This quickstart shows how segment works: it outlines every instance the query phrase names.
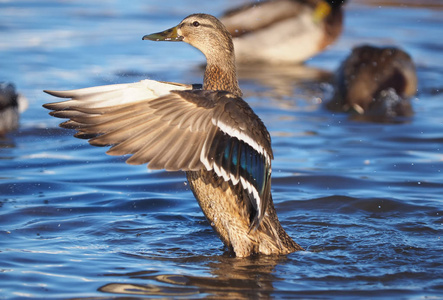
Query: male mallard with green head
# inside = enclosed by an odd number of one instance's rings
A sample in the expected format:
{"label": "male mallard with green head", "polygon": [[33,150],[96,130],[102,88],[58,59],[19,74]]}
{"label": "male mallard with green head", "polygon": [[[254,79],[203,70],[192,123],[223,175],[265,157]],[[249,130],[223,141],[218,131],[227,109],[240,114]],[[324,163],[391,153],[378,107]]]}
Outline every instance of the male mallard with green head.
{"label": "male mallard with green head", "polygon": [[234,52],[231,36],[222,23],[214,17],[206,14],[193,14],[184,19],[179,25],[163,32],[144,36],[143,40],[168,41],[184,41],[199,49],[206,56],[207,64],[204,76],[203,90],[193,89],[189,86],[146,80],[136,83],[104,86],[68,91],[45,91],[49,94],[71,100],[43,105],[52,111],[51,116],[71,119],[61,124],[62,127],[77,129],[76,137],[89,139],[89,143],[95,146],[112,146],[107,153],[113,155],[133,154],[127,161],[130,165],[147,163],[150,169],[185,170],[191,188],[206,217],[224,243],[238,257],[246,257],[256,253],[271,254],[286,254],[303,249],[290,238],[280,224],[273,204],[271,192],[271,161],[273,157],[270,136],[264,124],[244,100],[237,81]]}
{"label": "male mallard with green head", "polygon": [[233,9],[225,13],[220,19],[232,35],[236,53],[237,63],[242,64],[260,63],[271,64],[295,64],[300,63],[324,50],[327,46],[335,42],[342,32],[343,16],[342,7],[346,0],[270,0],[266,1],[255,2]]}

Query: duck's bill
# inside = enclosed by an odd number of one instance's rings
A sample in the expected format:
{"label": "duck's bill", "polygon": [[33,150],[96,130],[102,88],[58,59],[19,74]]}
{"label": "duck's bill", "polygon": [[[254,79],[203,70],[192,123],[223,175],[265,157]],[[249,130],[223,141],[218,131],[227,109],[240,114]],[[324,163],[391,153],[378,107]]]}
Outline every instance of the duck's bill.
{"label": "duck's bill", "polygon": [[183,40],[183,36],[179,36],[177,33],[177,27],[174,27],[167,30],[160,32],[147,35],[146,35],[142,38],[143,40],[162,41],[181,41]]}
{"label": "duck's bill", "polygon": [[320,1],[316,6],[314,10],[313,16],[314,22],[319,23],[323,21],[330,13],[331,11],[331,6],[325,1]]}

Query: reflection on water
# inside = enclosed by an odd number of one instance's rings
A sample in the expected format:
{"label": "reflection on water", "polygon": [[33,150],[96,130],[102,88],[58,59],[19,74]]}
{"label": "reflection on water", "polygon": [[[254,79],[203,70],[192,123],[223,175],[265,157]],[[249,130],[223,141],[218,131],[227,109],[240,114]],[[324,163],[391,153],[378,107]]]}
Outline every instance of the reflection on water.
{"label": "reflection on water", "polygon": [[148,271],[140,271],[132,273],[118,274],[109,274],[106,276],[117,277],[127,277],[133,279],[140,279],[147,284],[121,283],[110,283],[100,287],[100,291],[104,292],[120,294],[119,293],[141,295],[156,295],[172,297],[183,296],[197,296],[195,295],[232,299],[269,298],[274,290],[273,282],[281,279],[276,277],[274,273],[274,269],[277,264],[284,263],[287,259],[284,257],[267,257],[263,256],[244,259],[238,259],[227,256],[215,256],[211,257],[198,257],[182,259],[173,259],[178,264],[187,264],[192,265],[198,263],[209,268],[210,276],[193,276],[177,274],[168,274],[154,275]]}
{"label": "reflection on water", "polygon": [[[73,132],[58,127],[58,120],[49,117],[41,105],[51,100],[42,93],[43,89],[69,89],[106,84],[138,81],[147,78],[201,84],[203,57],[185,44],[142,43],[141,36],[178,22],[197,7],[203,12],[217,14],[238,2],[190,0],[187,6],[175,1],[154,4],[143,1],[70,2],[62,1],[31,2],[17,1],[0,3],[0,81],[13,82],[29,101],[29,108],[21,116],[20,128],[0,140],[0,298],[95,298],[126,297],[169,298],[342,298],[439,299],[443,290],[443,264],[441,259],[443,170],[442,91],[443,60],[441,54],[441,3],[437,1],[350,1],[346,8],[345,31],[340,40],[325,52],[299,67],[260,68],[256,66],[239,69],[240,84],[247,100],[268,127],[273,140],[273,194],[280,221],[291,237],[307,250],[281,257],[258,257],[239,259],[229,256],[201,212],[181,172],[148,171],[145,166],[126,166],[124,158],[107,156],[104,151],[72,137]],[[380,46],[395,45],[407,50],[417,67],[418,93],[411,101],[415,114],[406,121],[395,124],[354,122],[346,114],[328,111],[324,106],[333,94],[332,75],[354,46],[369,42]]]}
{"label": "reflection on water", "polygon": [[[250,66],[241,65],[238,69],[238,75],[241,80],[246,81],[251,81],[263,87],[269,95],[276,97],[293,97],[297,87],[309,84],[316,84],[330,81],[332,76],[331,72],[321,69],[304,65],[280,66],[275,66],[271,67],[259,65],[248,65]],[[256,95],[263,96],[263,91],[257,91]]]}

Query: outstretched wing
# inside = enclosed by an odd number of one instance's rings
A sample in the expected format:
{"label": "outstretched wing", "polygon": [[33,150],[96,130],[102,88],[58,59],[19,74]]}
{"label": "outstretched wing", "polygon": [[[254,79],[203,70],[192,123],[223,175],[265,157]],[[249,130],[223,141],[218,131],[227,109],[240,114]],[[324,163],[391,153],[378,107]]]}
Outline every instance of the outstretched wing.
{"label": "outstretched wing", "polygon": [[96,146],[111,146],[107,153],[111,155],[133,154],[126,162],[133,165],[147,163],[149,168],[154,169],[193,171],[203,169],[212,170],[226,181],[230,181],[235,185],[240,184],[247,193],[255,212],[251,226],[258,226],[264,214],[270,195],[270,183],[272,153],[269,134],[265,127],[246,102],[227,92],[203,90],[173,90],[175,86],[170,86],[163,96],[158,97],[152,93],[144,82],[133,84],[108,86],[61,92],[45,91],[51,95],[73,99],[67,101],[45,104],[44,107],[52,110],[51,115],[62,118],[69,118],[60,126],[77,130],[76,137],[89,139],[90,144]]}

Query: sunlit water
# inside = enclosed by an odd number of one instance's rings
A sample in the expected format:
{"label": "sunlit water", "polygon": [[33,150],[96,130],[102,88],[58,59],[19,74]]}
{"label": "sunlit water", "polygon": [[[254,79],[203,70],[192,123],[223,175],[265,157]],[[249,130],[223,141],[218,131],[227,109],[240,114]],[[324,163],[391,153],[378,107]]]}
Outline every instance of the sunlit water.
{"label": "sunlit water", "polygon": [[[145,166],[126,166],[124,158],[107,156],[103,148],[96,148],[72,137],[73,132],[58,128],[58,120],[49,116],[41,104],[55,100],[42,93],[43,89],[70,89],[105,84],[137,81],[145,78],[192,83],[201,83],[203,55],[185,43],[155,43],[140,40],[143,35],[171,27],[187,15],[197,11],[218,15],[237,1],[176,1],[153,3],[146,1],[16,1],[0,1],[0,81],[12,81],[29,100],[29,108],[22,116],[20,130],[0,140],[0,298],[71,298],[125,296],[204,298],[291,298],[322,299],[365,298],[408,299],[443,298],[442,218],[443,173],[443,39],[443,7],[439,1],[427,1],[428,5],[415,7],[410,0],[407,5],[391,5],[385,1],[366,3],[350,1],[346,11],[346,28],[341,40],[327,51],[308,62],[306,68],[261,68],[240,70],[240,84],[247,100],[266,124],[272,135],[275,159],[273,163],[273,196],[280,219],[290,235],[307,250],[280,257],[261,256],[249,259],[237,259],[230,256],[205,219],[186,183],[184,174],[147,170]],[[351,121],[347,115],[328,112],[321,105],[333,92],[328,78],[353,46],[362,43],[400,46],[411,54],[417,66],[420,89],[413,103],[416,116],[393,125]]]}

